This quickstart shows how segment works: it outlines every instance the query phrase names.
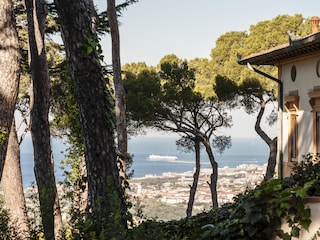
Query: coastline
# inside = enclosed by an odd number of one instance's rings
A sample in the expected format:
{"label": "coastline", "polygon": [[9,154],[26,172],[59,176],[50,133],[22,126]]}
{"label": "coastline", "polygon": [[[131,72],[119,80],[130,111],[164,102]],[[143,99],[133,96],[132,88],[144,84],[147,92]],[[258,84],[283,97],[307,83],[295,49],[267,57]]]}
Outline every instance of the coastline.
{"label": "coastline", "polygon": [[[165,221],[172,220],[176,220],[185,217],[185,212],[189,198],[190,191],[190,187],[193,181],[193,171],[188,171],[183,173],[166,172],[161,175],[147,175],[141,178],[133,178],[129,180],[130,190],[128,193],[132,200],[138,200],[143,209],[144,216],[148,218],[154,218]],[[218,169],[218,181],[217,185],[218,201],[219,205],[232,201],[235,196],[249,188],[253,188],[262,181],[266,170],[266,164],[262,165],[254,164],[242,164],[234,168],[224,167]],[[201,169],[195,200],[193,213],[196,214],[211,209],[211,193],[208,184],[212,170],[208,168]]]}
{"label": "coastline", "polygon": [[[244,170],[260,169],[261,171],[266,170],[267,164],[259,165],[261,164],[240,164],[239,166],[233,167],[226,166],[218,168],[218,178],[220,174],[220,173],[229,174],[225,172],[230,172],[231,175],[233,171],[237,171],[240,169]],[[194,167],[193,171],[187,171],[180,173],[172,171],[164,172],[160,175],[154,174],[145,174],[145,176],[141,177],[133,177],[129,179],[133,179],[142,180],[152,178],[166,178],[171,177],[186,176],[193,175],[194,173],[195,168]],[[200,175],[203,174],[211,174],[212,169],[207,167],[200,169]]]}
{"label": "coastline", "polygon": [[[177,220],[184,217],[190,193],[190,187],[193,181],[193,177],[194,171],[187,171],[182,173],[169,172],[165,172],[160,175],[147,174],[146,176],[139,178],[132,178],[128,180],[130,187],[128,191],[128,195],[134,206],[138,205],[142,208],[144,217],[167,221],[168,220]],[[262,165],[254,164],[242,164],[233,168],[227,167],[218,168],[218,181],[217,188],[219,205],[233,201],[233,197],[249,188],[253,188],[260,183],[264,176],[266,168],[266,164]],[[211,209],[211,193],[208,184],[213,169],[208,168],[201,168],[197,191],[193,211],[193,215]],[[62,199],[68,190],[61,184],[57,184],[57,188],[59,196],[64,220],[69,218],[68,212],[71,204],[68,199]],[[37,197],[37,188],[35,186],[24,188],[28,210],[35,209],[37,212],[38,204],[35,200]],[[134,213],[137,210],[134,208],[130,210]]]}

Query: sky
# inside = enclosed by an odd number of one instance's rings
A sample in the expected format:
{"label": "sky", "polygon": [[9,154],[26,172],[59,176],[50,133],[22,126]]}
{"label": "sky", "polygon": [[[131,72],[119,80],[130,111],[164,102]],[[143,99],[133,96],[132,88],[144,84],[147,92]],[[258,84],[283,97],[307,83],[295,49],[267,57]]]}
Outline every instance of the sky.
{"label": "sky", "polygon": [[[197,58],[206,58],[210,59],[211,50],[215,47],[215,43],[219,36],[231,31],[249,31],[250,25],[254,25],[261,21],[267,20],[271,20],[279,15],[287,14],[289,15],[300,14],[307,19],[313,16],[320,16],[320,0],[270,0],[266,1],[256,0],[226,0],[222,1],[208,0],[139,0],[138,2],[130,6],[125,10],[119,20],[120,22],[119,31],[120,29],[121,64],[131,63],[144,62],[149,66],[155,66],[160,62],[161,58],[168,54],[175,54],[181,59],[191,60]],[[250,116],[241,111],[233,112],[233,127],[222,132],[237,137],[256,137],[257,135],[254,130],[255,116]],[[111,41],[108,35],[102,38],[102,44],[106,63],[111,63]],[[106,0],[94,0],[100,12],[106,9]],[[276,136],[276,126],[269,128],[263,121],[262,125],[266,131],[272,136]],[[118,4],[123,1],[117,1]]]}
{"label": "sky", "polygon": [[[299,13],[305,17],[320,16],[320,0],[270,0],[266,1],[256,0],[226,0],[222,1],[208,0],[141,0],[124,10],[120,22],[121,64],[136,62],[144,62],[150,66],[156,66],[165,55],[175,53],[179,58],[190,60],[196,58],[210,58],[211,49],[215,48],[215,43],[218,37],[225,33],[232,31],[245,31],[249,30],[250,26],[265,20],[270,20],[279,15],[285,14],[292,15]],[[111,61],[110,52],[110,38],[104,38],[102,43],[105,51],[106,61]],[[100,10],[106,9],[106,0],[96,0],[95,2]],[[116,1],[119,3],[123,1]]]}

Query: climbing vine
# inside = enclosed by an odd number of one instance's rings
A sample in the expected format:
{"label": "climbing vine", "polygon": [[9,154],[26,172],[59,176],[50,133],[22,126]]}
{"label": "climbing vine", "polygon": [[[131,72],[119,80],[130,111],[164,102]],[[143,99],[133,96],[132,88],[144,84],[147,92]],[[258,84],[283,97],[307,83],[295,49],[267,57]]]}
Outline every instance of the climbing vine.
{"label": "climbing vine", "polygon": [[114,128],[116,125],[115,107],[114,92],[112,88],[109,79],[110,74],[111,76],[111,71],[105,63],[101,44],[100,43],[100,38],[97,33],[98,32],[92,31],[90,31],[90,32],[86,34],[86,38],[87,44],[86,48],[87,52],[88,55],[92,55],[95,59],[98,65],[100,65],[102,69],[104,75],[105,93],[107,106],[106,113],[107,118],[112,128]]}
{"label": "climbing vine", "polygon": [[6,127],[1,124],[0,125],[0,144],[2,145],[5,141],[7,137],[7,127]]}

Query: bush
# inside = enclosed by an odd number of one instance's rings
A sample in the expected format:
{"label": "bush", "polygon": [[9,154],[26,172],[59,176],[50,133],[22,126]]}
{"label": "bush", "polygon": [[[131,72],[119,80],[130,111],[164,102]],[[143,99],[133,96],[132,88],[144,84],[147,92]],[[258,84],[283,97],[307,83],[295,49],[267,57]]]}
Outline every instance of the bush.
{"label": "bush", "polygon": [[304,156],[304,160],[299,163],[299,164],[294,166],[293,168],[293,172],[290,178],[286,179],[288,185],[295,186],[302,186],[308,182],[313,181],[314,181],[314,184],[309,188],[308,193],[307,191],[308,196],[320,196],[320,182],[318,181],[320,178],[320,164],[319,159],[320,155],[318,155],[308,154]]}

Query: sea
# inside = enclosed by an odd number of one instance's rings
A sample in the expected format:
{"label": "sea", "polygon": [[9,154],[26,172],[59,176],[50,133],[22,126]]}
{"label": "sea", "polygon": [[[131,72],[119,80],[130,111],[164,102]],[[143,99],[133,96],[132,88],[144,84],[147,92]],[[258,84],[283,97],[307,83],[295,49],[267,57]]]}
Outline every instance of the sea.
{"label": "sea", "polygon": [[[133,173],[133,178],[140,178],[150,174],[160,176],[164,173],[171,172],[181,173],[194,170],[195,166],[195,154],[182,152],[176,149],[176,141],[180,137],[169,135],[150,136],[146,135],[144,136],[132,137],[128,142],[128,150],[133,159],[133,163],[130,169]],[[233,168],[243,164],[255,164],[262,165],[267,163],[269,152],[267,144],[263,140],[258,137],[253,137],[249,138],[236,138],[232,139],[232,146],[223,153],[213,152],[219,168],[228,167]],[[33,170],[33,156],[31,140],[27,138],[21,146],[21,165],[24,187],[30,187],[35,181]],[[52,139],[53,154],[55,162],[55,174],[57,182],[63,181],[65,177],[63,173],[69,167],[60,163],[65,157],[65,151],[66,147],[60,139]],[[201,151],[201,168],[210,168],[210,163],[205,151]],[[153,154],[164,156],[174,156],[178,159],[173,161],[169,159],[150,160],[148,157]]]}

